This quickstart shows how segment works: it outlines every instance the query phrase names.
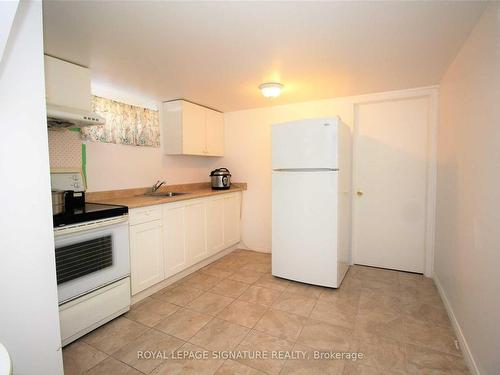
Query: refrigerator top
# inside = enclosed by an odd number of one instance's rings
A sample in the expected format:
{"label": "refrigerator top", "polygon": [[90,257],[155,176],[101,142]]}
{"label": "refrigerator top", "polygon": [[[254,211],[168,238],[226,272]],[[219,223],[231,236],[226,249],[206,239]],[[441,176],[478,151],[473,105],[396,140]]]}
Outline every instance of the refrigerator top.
{"label": "refrigerator top", "polygon": [[277,124],[272,126],[272,167],[274,170],[285,169],[338,169],[338,152],[339,126],[343,125],[337,116],[329,118],[313,119],[309,119]]}

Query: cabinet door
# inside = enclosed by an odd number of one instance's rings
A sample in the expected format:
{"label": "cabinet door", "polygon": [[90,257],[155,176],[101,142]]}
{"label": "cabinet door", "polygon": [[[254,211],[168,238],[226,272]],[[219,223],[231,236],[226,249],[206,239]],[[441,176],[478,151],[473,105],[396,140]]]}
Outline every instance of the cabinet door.
{"label": "cabinet door", "polygon": [[224,197],[208,200],[206,207],[206,217],[207,239],[207,250],[210,255],[215,253],[220,250],[224,249]]}
{"label": "cabinet door", "polygon": [[212,110],[206,109],[206,141],[207,145],[206,147],[207,155],[214,156],[224,156],[224,121],[223,114],[219,112]]}
{"label": "cabinet door", "polygon": [[131,280],[132,294],[135,294],[163,280],[164,278],[164,270],[162,238],[162,226],[160,220],[130,226],[130,245],[131,267]]}
{"label": "cabinet door", "polygon": [[45,77],[45,88],[47,104],[67,107],[79,109],[83,111],[91,111],[91,98],[89,94],[91,90],[91,74],[89,69],[49,56],[45,55],[44,59]]}
{"label": "cabinet door", "polygon": [[163,208],[163,212],[164,224],[163,228],[164,240],[164,251],[165,271],[166,277],[168,277],[183,270],[187,267],[187,259],[185,243],[185,206],[183,205],[166,204]]}
{"label": "cabinet door", "polygon": [[240,241],[240,193],[228,195],[224,199],[224,248],[235,244]]}
{"label": "cabinet door", "polygon": [[186,248],[188,263],[190,265],[202,260],[207,256],[206,235],[206,203],[202,201],[199,202],[187,204],[185,208],[185,223],[186,229],[185,234]]}
{"label": "cabinet door", "polygon": [[182,104],[182,121],[183,131],[182,137],[183,147],[182,154],[203,155],[207,153],[206,148],[206,131],[205,127],[206,117],[206,108],[187,102],[183,101]]}

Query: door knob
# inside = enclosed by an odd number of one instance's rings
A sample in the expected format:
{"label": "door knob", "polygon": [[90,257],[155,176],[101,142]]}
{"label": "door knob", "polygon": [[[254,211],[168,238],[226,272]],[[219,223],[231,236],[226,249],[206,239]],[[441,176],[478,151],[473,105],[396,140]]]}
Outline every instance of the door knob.
{"label": "door knob", "polygon": [[361,196],[365,193],[363,191],[359,190],[358,190],[356,194],[359,196]]}

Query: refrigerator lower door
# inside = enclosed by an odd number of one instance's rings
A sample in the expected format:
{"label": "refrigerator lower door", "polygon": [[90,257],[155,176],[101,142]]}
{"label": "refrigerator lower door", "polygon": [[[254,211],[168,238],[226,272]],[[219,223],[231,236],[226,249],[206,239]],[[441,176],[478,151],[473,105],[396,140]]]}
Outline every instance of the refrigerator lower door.
{"label": "refrigerator lower door", "polygon": [[329,287],[338,287],[341,281],[338,276],[337,232],[338,171],[311,171],[273,171],[272,180],[272,274],[279,277],[311,284]]}

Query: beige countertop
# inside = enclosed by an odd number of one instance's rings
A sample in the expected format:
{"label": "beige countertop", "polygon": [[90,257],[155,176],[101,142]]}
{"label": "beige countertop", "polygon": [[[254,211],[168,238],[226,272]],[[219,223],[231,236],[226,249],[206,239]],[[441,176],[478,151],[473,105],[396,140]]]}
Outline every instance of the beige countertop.
{"label": "beige countertop", "polygon": [[86,202],[96,203],[118,205],[123,205],[129,208],[135,208],[154,205],[174,202],[229,193],[246,190],[248,185],[245,183],[232,183],[230,189],[224,190],[212,190],[209,183],[193,183],[189,184],[163,186],[159,191],[164,191],[181,192],[185,194],[172,197],[148,196],[143,194],[151,190],[151,188],[143,188],[116,190],[97,192],[90,192],[86,193]]}

